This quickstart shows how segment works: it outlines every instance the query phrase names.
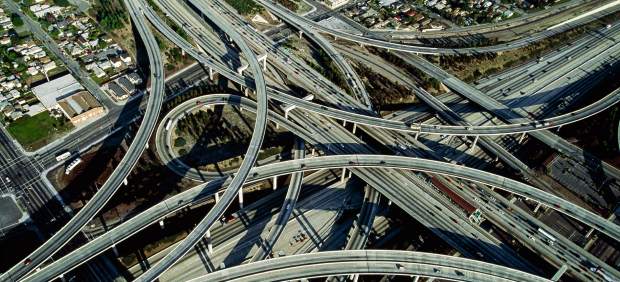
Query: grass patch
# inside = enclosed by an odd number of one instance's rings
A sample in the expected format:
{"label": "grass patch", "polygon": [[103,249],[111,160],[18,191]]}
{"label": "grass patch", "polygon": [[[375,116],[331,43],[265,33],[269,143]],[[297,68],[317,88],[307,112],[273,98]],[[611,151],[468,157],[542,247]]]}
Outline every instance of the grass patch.
{"label": "grass patch", "polygon": [[39,148],[49,143],[53,140],[53,137],[72,129],[73,125],[65,119],[57,119],[51,116],[49,112],[45,111],[34,116],[25,116],[11,123],[7,128],[10,134],[26,149],[31,150]]}

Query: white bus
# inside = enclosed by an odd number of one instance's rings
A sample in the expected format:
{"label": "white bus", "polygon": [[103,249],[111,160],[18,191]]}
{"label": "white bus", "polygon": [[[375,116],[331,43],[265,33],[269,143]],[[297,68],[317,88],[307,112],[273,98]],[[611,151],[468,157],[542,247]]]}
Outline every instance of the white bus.
{"label": "white bus", "polygon": [[65,160],[71,156],[71,153],[69,151],[65,151],[65,152],[56,156],[56,160],[60,162],[61,161]]}
{"label": "white bus", "polygon": [[69,175],[74,168],[83,161],[79,158],[77,158],[71,162],[66,168],[65,173],[67,175]]}
{"label": "white bus", "polygon": [[172,121],[173,120],[169,119],[166,124],[165,130],[168,131],[169,131],[170,127],[171,127]]}

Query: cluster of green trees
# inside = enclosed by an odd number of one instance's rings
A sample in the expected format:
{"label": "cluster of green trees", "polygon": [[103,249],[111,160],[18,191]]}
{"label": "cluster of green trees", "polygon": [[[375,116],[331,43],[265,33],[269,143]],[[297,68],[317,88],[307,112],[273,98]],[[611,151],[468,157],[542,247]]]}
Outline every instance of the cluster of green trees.
{"label": "cluster of green trees", "polygon": [[23,21],[19,15],[15,13],[12,13],[10,17],[11,19],[12,24],[16,27],[18,27],[23,26],[24,22]]}
{"label": "cluster of green trees", "polygon": [[366,78],[364,82],[367,89],[370,94],[371,102],[378,111],[386,110],[386,106],[400,103],[401,99],[410,99],[414,95],[410,89],[402,85],[395,83],[376,73],[366,66],[360,64],[355,68],[359,75]]}
{"label": "cluster of green trees", "polygon": [[257,13],[263,11],[264,8],[252,0],[227,0],[225,1],[240,13],[240,14],[244,15],[248,15]]}
{"label": "cluster of green trees", "polygon": [[147,0],[147,2],[152,9],[165,21],[167,25],[171,28],[178,34],[186,40],[190,42],[189,37],[185,30],[180,27],[173,21],[167,16],[164,13],[159,7],[153,0]]}
{"label": "cluster of green trees", "polygon": [[97,0],[93,8],[93,12],[95,13],[95,17],[97,21],[105,31],[109,31],[119,29],[124,27],[127,16],[126,12],[122,4],[119,0]]}
{"label": "cluster of green trees", "polygon": [[317,62],[306,60],[307,64],[328,79],[351,95],[352,93],[347,84],[345,79],[336,65],[331,59],[327,53],[321,48],[312,48],[313,57]]}
{"label": "cluster of green trees", "polygon": [[72,4],[67,0],[53,0],[53,3],[56,5],[66,7],[66,6],[70,6]]}
{"label": "cluster of green trees", "polygon": [[250,135],[250,131],[242,128],[235,124],[229,123],[223,116],[223,106],[216,106],[214,110],[198,111],[187,115],[177,123],[177,130],[182,131],[182,136],[186,135],[190,136],[199,143],[204,146],[211,144],[222,144],[230,142],[233,140],[236,143],[242,144],[249,141]]}
{"label": "cluster of green trees", "polygon": [[277,0],[278,3],[290,10],[294,12],[296,12],[298,9],[299,5],[295,2],[291,0]]}
{"label": "cluster of green trees", "polygon": [[171,48],[166,52],[167,58],[168,56],[168,61],[173,62],[180,62],[184,60],[185,59],[183,55],[182,50],[178,47],[173,47],[175,48]]}
{"label": "cluster of green trees", "polygon": [[368,47],[369,51],[380,56],[389,62],[405,70],[412,75],[420,80],[422,87],[428,91],[433,90],[438,92],[442,92],[440,88],[440,81],[430,76],[416,68],[405,62],[400,58],[392,53],[384,50],[371,47]]}
{"label": "cluster of green trees", "polygon": [[[22,56],[12,49],[10,50],[5,46],[0,48],[0,61],[2,62],[2,66],[0,70],[2,71],[3,75],[9,75],[13,74],[20,73],[26,70],[27,66],[23,62],[23,61],[18,59]],[[18,65],[17,68],[13,68],[13,62],[17,62]]]}

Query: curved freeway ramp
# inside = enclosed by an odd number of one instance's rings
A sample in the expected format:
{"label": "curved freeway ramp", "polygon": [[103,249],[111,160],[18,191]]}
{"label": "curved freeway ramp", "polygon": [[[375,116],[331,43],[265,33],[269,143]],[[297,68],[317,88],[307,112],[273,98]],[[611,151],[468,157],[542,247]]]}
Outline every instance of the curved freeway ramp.
{"label": "curved freeway ramp", "polygon": [[[620,226],[617,225],[570,202],[553,195],[517,181],[482,171],[457,165],[432,160],[394,156],[384,156],[383,160],[377,155],[365,155],[360,160],[361,162],[350,160],[348,167],[364,166],[387,167],[418,170],[426,172],[447,175],[470,180],[493,186],[521,196],[533,199],[551,208],[555,209],[584,223],[606,234],[612,238],[620,238]],[[248,110],[253,111],[252,104],[245,98],[227,94],[217,94],[215,95],[207,95],[190,99],[177,107],[182,107],[186,105],[195,105],[197,101],[201,101],[201,104],[230,103],[240,106]],[[395,166],[390,166],[397,163],[391,163],[392,160],[397,160],[400,158],[410,159],[412,163],[408,164],[403,163]],[[430,166],[425,169],[407,167],[417,162]],[[314,162],[316,158],[311,159],[295,160],[298,162],[306,162],[303,166]],[[278,123],[290,130],[290,126],[281,120]],[[341,168],[340,166],[332,167],[326,162],[327,167],[316,167],[319,168]],[[305,138],[298,130],[291,131]],[[373,158],[377,163],[371,166],[372,162],[367,162]],[[335,158],[338,156],[322,157],[323,158]]]}
{"label": "curved freeway ramp", "polygon": [[283,257],[238,266],[225,269],[190,280],[191,282],[206,281],[216,282],[221,281],[280,281],[348,274],[396,275],[417,276],[444,279],[455,281],[497,282],[502,281],[552,281],[541,277],[505,267],[473,260],[429,253],[387,250],[355,250],[353,251],[334,251],[313,253]]}
{"label": "curved freeway ramp", "polygon": [[[137,30],[147,49],[151,72],[151,90],[142,123],[125,155],[116,168],[104,184],[78,213],[64,226],[49,239],[26,258],[0,276],[0,281],[16,281],[40,265],[58,251],[76,235],[104,206],[115,193],[129,174],[141,156],[154,129],[160,112],[164,96],[164,70],[159,48],[151,31],[145,24],[142,14],[133,7],[133,1],[126,0],[125,4],[130,11],[131,18]],[[24,263],[27,259],[31,263]]]}
{"label": "curved freeway ramp", "polygon": [[184,240],[171,251],[158,263],[148,270],[141,276],[136,279],[136,281],[153,281],[180,259],[194,246],[203,238],[209,229],[222,215],[235,198],[245,181],[250,171],[257,159],[262,144],[267,124],[267,98],[266,85],[262,71],[255,55],[238,32],[229,25],[225,19],[216,13],[212,12],[212,3],[207,4],[201,1],[189,1],[200,9],[203,14],[207,17],[234,41],[239,47],[244,54],[248,62],[254,78],[254,85],[250,85],[256,90],[257,101],[258,107],[257,107],[255,123],[251,139],[244,158],[237,172],[233,177],[230,184],[222,196],[221,199],[197,225]]}
{"label": "curved freeway ramp", "polygon": [[[537,121],[518,124],[510,124],[486,126],[460,125],[438,125],[410,124],[400,121],[363,115],[321,105],[298,98],[276,89],[267,87],[269,98],[281,102],[298,107],[299,109],[361,125],[406,132],[414,134],[429,134],[477,136],[502,135],[544,130],[553,127],[557,127],[579,121],[601,112],[616,104],[620,99],[620,88],[614,91],[596,102],[578,110],[554,117]],[[158,153],[162,160],[167,160],[167,165],[174,171],[181,175],[200,181],[204,181],[204,177],[216,176],[212,172],[202,171],[189,167],[173,157],[167,152],[160,149]],[[184,103],[167,113],[157,131],[159,137],[162,133],[171,134],[165,130],[170,120],[171,125],[193,108],[202,106],[203,100],[209,100],[208,95],[192,99],[192,103]],[[168,148],[168,138],[160,139],[155,143],[160,148]],[[235,74],[235,78],[242,79]],[[481,143],[487,142],[484,139]],[[498,149],[502,148],[494,146]]]}
{"label": "curved freeway ramp", "polygon": [[[246,184],[278,176],[305,171],[332,168],[375,167],[417,170],[462,178],[486,184],[515,194],[524,195],[588,224],[597,229],[597,225],[613,229],[609,236],[619,235],[618,226],[571,203],[522,183],[486,172],[474,169],[442,162],[407,157],[374,155],[338,155],[333,156],[294,160],[262,166],[252,169],[247,179]],[[46,281],[77,266],[93,256],[102,252],[132,235],[161,218],[192,203],[198,203],[208,197],[212,196],[213,192],[230,185],[230,178],[222,179],[199,185],[189,190],[174,196],[158,204],[92,241],[29,277],[27,281]],[[255,102],[242,97],[222,94],[218,95],[208,95],[214,103],[234,103],[252,111],[256,106]],[[281,124],[289,130],[312,142],[312,134],[280,116],[269,111],[270,118]],[[398,193],[398,188],[392,186],[393,191]],[[188,103],[194,102],[189,99]]]}

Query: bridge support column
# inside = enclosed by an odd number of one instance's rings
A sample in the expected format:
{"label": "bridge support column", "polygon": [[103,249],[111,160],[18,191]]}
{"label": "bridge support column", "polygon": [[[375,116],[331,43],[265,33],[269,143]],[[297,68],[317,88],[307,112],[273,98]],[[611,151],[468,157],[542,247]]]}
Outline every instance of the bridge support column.
{"label": "bridge support column", "polygon": [[243,207],[243,191],[241,188],[238,193],[239,202],[239,206],[241,210]]}
{"label": "bridge support column", "polygon": [[566,271],[568,269],[567,265],[564,264],[554,275],[551,279],[553,281],[558,281],[561,277]]}
{"label": "bridge support column", "polygon": [[526,133],[524,132],[523,132],[518,141],[518,142],[520,145],[523,141],[525,137]]}
{"label": "bridge support column", "polygon": [[276,190],[277,188],[277,176],[273,176],[273,183],[272,181],[273,190]]}
{"label": "bridge support column", "polygon": [[594,232],[594,228],[590,228],[588,232],[585,234],[585,238],[589,238],[592,234]]}
{"label": "bridge support column", "polygon": [[123,184],[127,186],[128,185],[128,181],[126,177],[123,181]]}
{"label": "bridge support column", "polygon": [[249,95],[249,88],[245,87],[244,92],[244,94],[247,98]]}
{"label": "bridge support column", "polygon": [[542,205],[539,203],[538,203],[533,212],[535,213],[539,210]]}
{"label": "bridge support column", "polygon": [[346,125],[346,120],[343,120],[342,126],[345,127]]}
{"label": "bridge support column", "polygon": [[557,127],[557,131],[555,132],[559,133],[560,129],[561,129],[562,125],[561,125]]}
{"label": "bridge support column", "polygon": [[149,147],[148,141],[145,145],[145,148],[148,149]]}
{"label": "bridge support column", "polygon": [[417,141],[419,136],[420,132],[416,132],[415,135],[414,139]]}
{"label": "bridge support column", "polygon": [[354,282],[358,282],[359,276],[359,274],[354,274],[352,278],[352,281]]}
{"label": "bridge support column", "polygon": [[241,66],[237,68],[237,71],[238,75],[242,76],[240,75],[242,75],[244,70],[245,70],[250,66],[246,64],[245,64],[241,65]]}
{"label": "bridge support column", "polygon": [[418,282],[420,277],[418,276],[414,276],[413,278],[413,282]]}
{"label": "bridge support column", "polygon": [[212,82],[214,79],[214,72],[212,68],[210,66],[208,69],[209,78]]}
{"label": "bridge support column", "polygon": [[316,150],[317,149],[313,148],[311,150],[311,156],[314,157],[315,155]]}
{"label": "bridge support column", "polygon": [[345,181],[346,169],[347,168],[343,168],[342,170],[341,177],[341,182],[344,182]]}
{"label": "bridge support column", "polygon": [[470,151],[473,151],[475,148],[479,139],[479,137],[480,136],[476,135],[473,142],[471,148],[470,146]]}
{"label": "bridge support column", "polygon": [[391,206],[392,205],[392,201],[390,200],[388,200],[388,206]]}
{"label": "bridge support column", "polygon": [[258,56],[257,59],[260,63],[261,61],[263,65],[263,71],[266,71],[267,69],[266,60],[267,62],[267,55],[265,52],[265,54]]}
{"label": "bridge support column", "polygon": [[160,228],[163,229],[164,229],[165,226],[164,221],[163,219],[159,221]]}
{"label": "bridge support column", "polygon": [[220,198],[219,196],[219,192],[216,192],[214,195],[214,200],[216,204],[218,203]]}
{"label": "bridge support column", "polygon": [[207,245],[208,253],[211,254],[213,253],[213,247],[212,243],[210,230],[207,230],[206,235]]}
{"label": "bridge support column", "polygon": [[116,257],[119,257],[119,254],[118,249],[117,249],[115,244],[113,244],[112,247],[113,252]]}
{"label": "bridge support column", "polygon": [[299,39],[302,39],[303,35],[303,31],[299,31]]}
{"label": "bridge support column", "polygon": [[355,124],[354,122],[353,127],[352,133],[355,134],[356,132],[356,128],[357,130],[356,122]]}
{"label": "bridge support column", "polygon": [[334,35],[334,41],[337,41],[338,38],[336,38],[338,37]]}

